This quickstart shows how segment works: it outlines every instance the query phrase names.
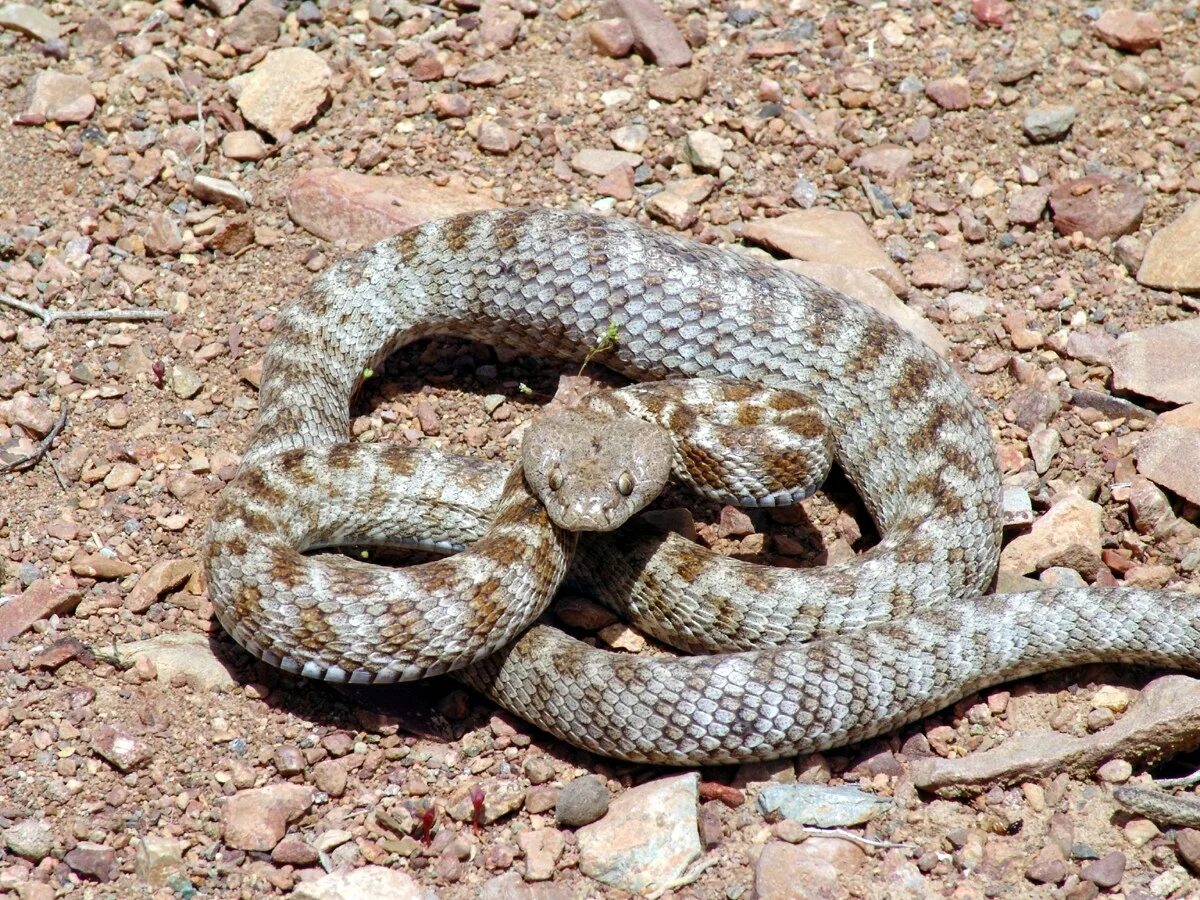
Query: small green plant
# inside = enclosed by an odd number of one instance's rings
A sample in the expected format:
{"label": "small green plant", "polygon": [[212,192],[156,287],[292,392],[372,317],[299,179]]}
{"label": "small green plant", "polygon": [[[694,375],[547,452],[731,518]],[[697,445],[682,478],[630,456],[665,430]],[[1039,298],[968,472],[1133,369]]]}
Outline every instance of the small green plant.
{"label": "small green plant", "polygon": [[586,367],[595,356],[613,349],[618,343],[619,334],[616,319],[611,319],[605,331],[597,338],[596,345],[588,351],[581,365],[577,375],[582,375]]}
{"label": "small green plant", "polygon": [[525,395],[531,395],[535,392],[527,385],[521,381],[517,387],[519,392]]}
{"label": "small green plant", "polygon": [[375,373],[374,374],[374,370],[368,367],[363,369],[362,375],[362,379],[365,381],[373,377]]}

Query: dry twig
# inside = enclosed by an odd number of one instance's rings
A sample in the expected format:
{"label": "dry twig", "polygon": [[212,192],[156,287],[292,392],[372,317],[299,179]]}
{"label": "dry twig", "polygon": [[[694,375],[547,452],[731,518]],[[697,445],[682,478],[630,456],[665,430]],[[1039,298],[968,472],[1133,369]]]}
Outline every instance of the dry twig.
{"label": "dry twig", "polygon": [[34,304],[21,301],[7,294],[0,294],[0,305],[12,307],[40,319],[48,326],[59,320],[74,321],[142,321],[166,319],[171,313],[161,310],[123,309],[108,310],[96,309],[58,310],[50,309]]}
{"label": "dry twig", "polygon": [[[48,433],[42,440],[35,451],[15,461],[0,466],[0,474],[11,472],[34,465],[47,454],[53,442],[65,426],[67,419],[67,412],[65,404],[58,419]],[[65,485],[55,465],[54,470],[61,486],[65,491]]]}

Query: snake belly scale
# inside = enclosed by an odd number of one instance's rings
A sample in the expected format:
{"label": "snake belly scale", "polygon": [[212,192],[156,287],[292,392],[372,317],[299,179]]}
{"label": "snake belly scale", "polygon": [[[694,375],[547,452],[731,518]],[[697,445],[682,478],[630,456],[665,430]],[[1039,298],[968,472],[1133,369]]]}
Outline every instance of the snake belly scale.
{"label": "snake belly scale", "polygon": [[[450,670],[514,712],[567,740],[597,752],[638,761],[677,764],[763,759],[849,743],[913,721],[987,684],[1086,661],[1125,660],[1185,668],[1200,665],[1200,600],[1179,592],[1096,589],[978,597],[995,574],[1000,542],[999,478],[990,431],[966,384],[926,346],[872,309],[768,263],[656,233],[622,220],[543,210],[499,210],[449,218],[392,237],[334,266],[280,313],[264,365],[258,425],[210,527],[206,560],[213,606],[226,629],[252,653],[286,669],[333,681],[390,681]],[[794,573],[792,596],[818,621],[824,609],[867,609],[864,628],[842,634],[816,627],[814,643],[793,647],[786,627],[765,642],[784,645],[683,659],[647,659],[598,650],[543,624],[521,631],[544,607],[575,540],[547,522],[530,532],[539,514],[518,479],[486,468],[441,492],[448,508],[464,512],[497,502],[506,535],[493,547],[473,545],[459,571],[489,587],[466,598],[467,610],[445,611],[456,587],[445,569],[412,567],[414,590],[396,593],[388,571],[333,557],[305,558],[296,549],[380,529],[384,473],[413,467],[377,448],[338,450],[348,440],[349,400],[365,375],[395,348],[430,334],[456,335],[543,356],[581,359],[612,321],[620,337],[604,364],[637,381],[699,376],[761,383],[806,394],[824,413],[836,458],[880,526],[880,544],[850,563]],[[735,634],[712,649],[746,646],[736,622],[752,620],[757,578],[748,569],[724,568],[714,575]],[[302,498],[329,505],[338,519],[286,535],[272,508]],[[453,637],[448,657],[408,644],[429,620]],[[519,553],[523,541],[555,549],[555,563],[535,571]],[[718,569],[701,555],[685,559],[693,582]],[[529,595],[521,615],[502,616],[497,605]]]}

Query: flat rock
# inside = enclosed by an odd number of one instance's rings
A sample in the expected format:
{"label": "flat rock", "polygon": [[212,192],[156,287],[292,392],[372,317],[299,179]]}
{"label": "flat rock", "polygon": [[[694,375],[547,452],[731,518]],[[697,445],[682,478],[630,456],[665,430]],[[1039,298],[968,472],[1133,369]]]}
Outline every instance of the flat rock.
{"label": "flat rock", "polygon": [[1200,368],[1195,364],[1200,355],[1200,319],[1189,319],[1122,334],[1112,354],[1114,390],[1126,390],[1169,403],[1191,403],[1200,397]]}
{"label": "flat rock", "polygon": [[41,124],[47,121],[62,123],[82,122],[90,117],[96,108],[96,100],[91,91],[90,81],[83,76],[44,70],[34,77],[30,84],[25,109],[16,121],[21,124]]}
{"label": "flat rock", "polygon": [[581,173],[593,176],[605,176],[613,170],[623,166],[629,166],[635,168],[642,163],[642,158],[639,154],[618,150],[585,148],[580,150],[572,156],[571,163],[572,168]]}
{"label": "flat rock", "polygon": [[908,285],[901,271],[878,243],[861,217],[857,213],[815,208],[793,212],[777,218],[754,219],[744,225],[743,234],[747,240],[800,260],[830,263],[862,269],[881,279],[900,297],[908,293]]}
{"label": "flat rock", "polygon": [[382,866],[366,866],[347,872],[334,872],[312,881],[301,884],[289,895],[292,900],[434,900],[436,894],[431,890],[423,889],[409,874]]}
{"label": "flat rock", "polygon": [[847,877],[862,868],[866,861],[866,854],[852,842],[838,838],[813,837],[797,845],[783,841],[772,841],[763,848],[755,868],[754,883],[754,897],[758,900],[818,900],[843,894],[841,882]]}
{"label": "flat rock", "polygon": [[950,353],[950,345],[934,324],[916,310],[904,304],[886,283],[866,270],[830,263],[793,260],[785,260],[777,263],[782,267],[808,277],[821,284],[845,294],[877,310],[895,321],[945,358]]}
{"label": "flat rock", "polygon": [[1073,569],[1088,579],[1094,577],[1103,565],[1100,557],[1102,509],[1099,505],[1076,495],[1068,495],[1056,503],[1034,523],[1029,533],[1014,538],[1002,551],[1000,567],[1018,574],[1026,574],[1055,566],[1063,566]]}
{"label": "flat rock", "polygon": [[1136,275],[1139,283],[1150,287],[1184,292],[1200,291],[1200,201],[1188,207],[1184,214],[1159,231],[1151,239]]}
{"label": "flat rock", "polygon": [[55,614],[65,614],[71,612],[80,603],[81,595],[79,591],[58,586],[46,579],[36,579],[20,594],[9,599],[0,606],[0,642],[7,642],[22,633],[34,623]]}
{"label": "flat rock", "polygon": [[660,66],[677,68],[689,65],[692,59],[691,49],[674,24],[654,0],[609,0],[615,12],[628,21],[633,33],[634,45],[643,56]]}
{"label": "flat rock", "polygon": [[1026,226],[1036,225],[1041,219],[1044,214],[1052,188],[1048,186],[1037,186],[1023,189],[1016,194],[1009,203],[1008,213],[1010,222]]}
{"label": "flat rock", "polygon": [[1065,104],[1042,104],[1028,111],[1023,121],[1023,129],[1032,142],[1041,143],[1059,140],[1069,132],[1077,114],[1076,107]]}
{"label": "flat rock", "polygon": [[1163,37],[1163,30],[1155,15],[1150,12],[1137,12],[1127,9],[1112,9],[1103,13],[1095,23],[1095,30],[1100,39],[1110,46],[1133,53],[1140,53],[1160,45]]}
{"label": "flat rock", "polygon": [[1078,231],[1090,238],[1117,237],[1137,230],[1141,223],[1145,199],[1137,185],[1129,179],[1117,179],[1103,175],[1090,175],[1060,184],[1053,189],[1049,199],[1055,227],[1061,234],[1068,236]]}
{"label": "flat rock", "polygon": [[913,284],[919,287],[940,287],[952,291],[960,291],[969,284],[969,272],[961,255],[948,251],[927,251],[918,254],[912,261],[911,279]]}
{"label": "flat rock", "polygon": [[314,797],[313,789],[305,785],[280,783],[256,789],[241,791],[227,799],[222,814],[225,844],[236,849],[252,851],[271,851],[286,833],[287,825],[301,816],[311,807]]}
{"label": "flat rock", "polygon": [[115,650],[121,666],[130,667],[143,655],[153,661],[159,683],[170,683],[176,674],[184,677],[195,690],[222,691],[232,689],[238,682],[217,651],[217,645],[207,635],[194,632],[180,632],[161,635],[147,640],[121,644]]}
{"label": "flat rock", "polygon": [[868,822],[892,805],[890,799],[872,794],[853,786],[831,786],[799,783],[801,784],[773,784],[763,789],[758,798],[758,804],[764,815],[794,820],[806,825],[825,827],[844,827]]}
{"label": "flat rock", "polygon": [[325,61],[313,51],[301,46],[271,50],[259,64],[246,74],[230,79],[228,85],[237,98],[238,109],[247,120],[279,141],[312,121],[328,99],[332,73]]}
{"label": "flat rock", "polygon": [[313,234],[326,240],[360,244],[369,244],[424,222],[464,212],[495,208],[497,204],[484,194],[471,194],[455,181],[441,188],[424,179],[404,176],[370,176],[332,168],[320,168],[306,172],[293,181],[287,192],[288,211],[293,221]]}
{"label": "flat rock", "polygon": [[1200,459],[1200,402],[1186,407],[1160,415],[1151,428],[1142,435],[1135,452],[1138,472],[1155,483],[1170,490],[1193,503],[1200,503],[1200,473],[1195,462]]}
{"label": "flat rock", "polygon": [[647,92],[652,98],[665,102],[675,102],[681,99],[690,99],[697,100],[703,97],[707,91],[709,80],[707,73],[700,69],[689,68],[660,74],[647,80]]}
{"label": "flat rock", "polygon": [[190,190],[197,198],[206,202],[223,206],[238,212],[248,210],[249,202],[246,196],[238,186],[228,180],[210,176],[196,175],[190,185]]}
{"label": "flat rock", "polygon": [[610,886],[637,893],[650,892],[677,880],[701,853],[697,812],[699,775],[695,772],[656,780],[625,791],[612,802],[608,813],[603,819],[576,831],[580,870],[586,875]]}
{"label": "flat rock", "polygon": [[12,30],[43,42],[54,40],[62,36],[62,27],[59,22],[39,9],[22,4],[12,3],[0,6],[0,29]]}

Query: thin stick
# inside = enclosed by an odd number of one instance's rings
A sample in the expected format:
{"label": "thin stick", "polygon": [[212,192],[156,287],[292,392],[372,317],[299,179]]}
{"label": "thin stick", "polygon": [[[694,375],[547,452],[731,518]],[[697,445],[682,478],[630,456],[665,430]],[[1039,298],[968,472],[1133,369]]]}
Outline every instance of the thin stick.
{"label": "thin stick", "polygon": [[[36,464],[41,458],[47,454],[51,445],[66,424],[67,418],[67,412],[65,404],[55,424],[33,453],[13,462],[0,466],[0,474],[10,472]],[[61,485],[61,476],[59,478]]]}
{"label": "thin stick", "polygon": [[662,886],[653,892],[647,895],[647,900],[657,900],[668,892],[690,884],[697,880],[703,872],[717,863],[717,858],[714,857],[701,861],[688,872],[676,879]]}
{"label": "thin stick", "polygon": [[1180,777],[1165,779],[1153,779],[1152,784],[1156,787],[1189,787],[1200,783],[1200,771],[1196,771],[1189,775]]}
{"label": "thin stick", "polygon": [[73,321],[134,321],[163,320],[170,316],[169,312],[160,310],[123,309],[109,310],[98,309],[54,310],[18,300],[7,294],[0,293],[0,304],[14,308],[41,319],[48,327],[58,320]]}
{"label": "thin stick", "polygon": [[879,849],[919,850],[918,846],[911,844],[886,841],[868,838],[843,829],[802,826],[804,833],[811,837],[833,837],[850,841],[864,847]]}

